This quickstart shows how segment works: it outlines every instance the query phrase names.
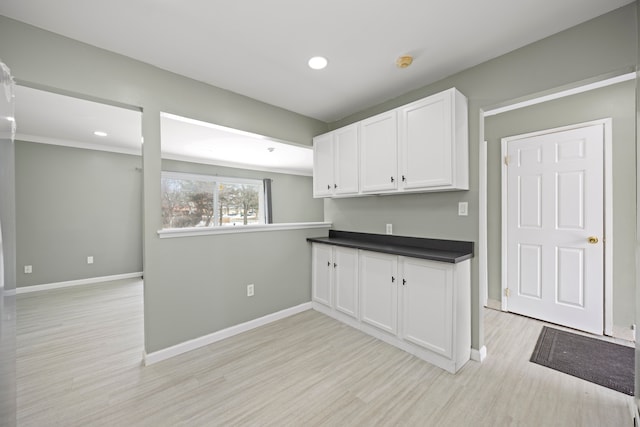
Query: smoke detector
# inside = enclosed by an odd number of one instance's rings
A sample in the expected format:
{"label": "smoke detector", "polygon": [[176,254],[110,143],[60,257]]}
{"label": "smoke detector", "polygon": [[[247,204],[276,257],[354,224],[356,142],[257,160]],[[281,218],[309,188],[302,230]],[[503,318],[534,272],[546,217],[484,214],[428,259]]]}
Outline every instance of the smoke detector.
{"label": "smoke detector", "polygon": [[413,61],[413,57],[409,55],[405,55],[407,56],[401,56],[397,58],[396,62],[396,66],[399,68],[405,68],[409,67],[412,63]]}

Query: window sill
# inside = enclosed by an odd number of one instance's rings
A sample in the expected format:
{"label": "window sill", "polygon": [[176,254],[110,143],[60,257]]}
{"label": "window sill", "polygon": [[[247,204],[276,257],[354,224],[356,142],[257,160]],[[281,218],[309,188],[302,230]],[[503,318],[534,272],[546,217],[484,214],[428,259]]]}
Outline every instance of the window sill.
{"label": "window sill", "polygon": [[196,227],[177,229],[164,229],[157,232],[160,238],[192,237],[195,236],[212,235],[259,232],[272,231],[294,230],[303,229],[328,228],[333,224],[326,222],[305,222],[303,223],[285,223],[235,226],[229,226],[213,228],[196,228]]}

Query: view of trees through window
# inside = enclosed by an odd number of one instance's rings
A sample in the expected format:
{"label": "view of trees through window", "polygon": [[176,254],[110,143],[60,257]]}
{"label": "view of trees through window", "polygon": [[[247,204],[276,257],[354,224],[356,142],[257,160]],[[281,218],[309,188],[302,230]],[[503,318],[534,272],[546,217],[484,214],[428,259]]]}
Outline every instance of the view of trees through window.
{"label": "view of trees through window", "polygon": [[161,186],[162,196],[162,210],[163,228],[207,227],[265,224],[263,182],[259,180],[252,180],[191,175],[174,173],[163,173]]}

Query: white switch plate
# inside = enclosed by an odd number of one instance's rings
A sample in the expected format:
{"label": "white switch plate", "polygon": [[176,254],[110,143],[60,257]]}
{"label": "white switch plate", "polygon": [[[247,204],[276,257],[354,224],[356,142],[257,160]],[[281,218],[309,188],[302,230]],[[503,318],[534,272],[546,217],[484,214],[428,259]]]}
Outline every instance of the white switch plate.
{"label": "white switch plate", "polygon": [[31,274],[32,272],[32,265],[25,265],[24,268],[24,273],[27,274]]}
{"label": "white switch plate", "polygon": [[87,259],[87,264],[93,264],[94,262],[94,257],[92,256],[88,256]]}
{"label": "white switch plate", "polygon": [[459,202],[458,205],[458,215],[461,216],[468,216],[468,202]]}
{"label": "white switch plate", "polygon": [[392,224],[386,224],[386,234],[391,235],[392,233]]}
{"label": "white switch plate", "polygon": [[247,286],[247,296],[249,296],[249,297],[254,295],[254,284],[250,284],[248,285]]}

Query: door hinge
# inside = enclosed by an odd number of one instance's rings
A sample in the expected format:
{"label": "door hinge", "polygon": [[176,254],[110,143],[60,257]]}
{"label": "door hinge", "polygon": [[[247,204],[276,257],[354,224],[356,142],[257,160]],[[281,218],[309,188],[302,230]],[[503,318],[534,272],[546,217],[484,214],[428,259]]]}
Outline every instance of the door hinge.
{"label": "door hinge", "polygon": [[509,166],[510,162],[510,157],[512,157],[508,155],[504,157],[504,164],[507,166]]}
{"label": "door hinge", "polygon": [[509,296],[510,298],[510,290],[509,288],[505,288],[504,291],[504,296],[508,298]]}

